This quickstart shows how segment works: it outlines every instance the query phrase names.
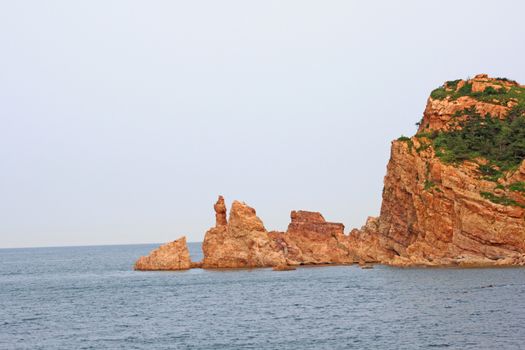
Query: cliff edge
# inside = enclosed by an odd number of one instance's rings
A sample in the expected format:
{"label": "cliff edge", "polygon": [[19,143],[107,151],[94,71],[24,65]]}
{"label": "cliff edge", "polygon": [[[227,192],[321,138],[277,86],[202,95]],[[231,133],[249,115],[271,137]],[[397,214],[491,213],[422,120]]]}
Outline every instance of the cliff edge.
{"label": "cliff edge", "polygon": [[440,266],[445,265],[475,266],[482,265],[524,265],[525,258],[525,87],[506,79],[490,78],[486,75],[477,75],[474,79],[450,81],[432,92],[416,135],[412,137],[402,137],[392,142],[391,155],[385,178],[380,217],[370,219],[366,226],[351,233],[353,247],[367,260],[401,266],[422,265]]}

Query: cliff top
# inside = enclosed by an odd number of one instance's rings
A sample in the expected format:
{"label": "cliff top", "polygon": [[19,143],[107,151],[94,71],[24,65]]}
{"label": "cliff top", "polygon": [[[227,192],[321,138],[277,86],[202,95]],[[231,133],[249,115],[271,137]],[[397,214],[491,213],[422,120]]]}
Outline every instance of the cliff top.
{"label": "cliff top", "polygon": [[422,120],[418,123],[419,128],[415,138],[400,137],[398,141],[408,142],[410,146],[417,144],[416,151],[419,153],[426,149],[446,163],[459,165],[465,161],[471,161],[478,164],[481,175],[485,178],[495,181],[518,169],[525,159],[525,87],[514,81],[504,78],[492,78],[485,74],[480,74],[471,79],[448,81],[430,94]]}
{"label": "cliff top", "polygon": [[438,88],[431,92],[422,120],[418,123],[419,127],[418,132],[441,131],[448,131],[459,128],[461,123],[473,116],[479,115],[483,117],[487,116],[503,120],[510,116],[525,115],[525,87],[512,80],[504,78],[492,78],[485,74],[480,74],[471,79],[448,81]]}
{"label": "cliff top", "polygon": [[492,78],[485,74],[480,74],[471,79],[461,80],[447,81],[440,87],[432,91],[430,98],[436,100],[445,100],[443,99],[455,100],[461,97],[470,97],[482,102],[511,107],[517,104],[525,104],[525,87],[515,81],[504,78]]}

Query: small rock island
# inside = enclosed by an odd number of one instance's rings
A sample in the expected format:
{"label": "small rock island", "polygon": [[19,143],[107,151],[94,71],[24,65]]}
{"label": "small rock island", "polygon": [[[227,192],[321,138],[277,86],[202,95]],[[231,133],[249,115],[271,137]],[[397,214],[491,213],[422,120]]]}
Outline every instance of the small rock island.
{"label": "small rock island", "polygon": [[402,137],[392,142],[391,155],[385,178],[380,217],[369,218],[364,226],[345,234],[343,224],[327,222],[319,212],[292,211],[290,223],[286,232],[268,231],[254,209],[241,202],[233,201],[228,218],[224,200],[221,195],[215,205],[216,225],[206,232],[203,244],[203,262],[191,262],[185,237],[157,248],[148,257],[141,257],[135,264],[136,270],[178,270],[200,267],[208,269],[272,267],[276,270],[287,270],[299,265],[377,263],[395,266],[525,266],[525,86],[504,78],[491,78],[482,73],[471,79],[449,81],[431,93],[417,133],[412,137]]}

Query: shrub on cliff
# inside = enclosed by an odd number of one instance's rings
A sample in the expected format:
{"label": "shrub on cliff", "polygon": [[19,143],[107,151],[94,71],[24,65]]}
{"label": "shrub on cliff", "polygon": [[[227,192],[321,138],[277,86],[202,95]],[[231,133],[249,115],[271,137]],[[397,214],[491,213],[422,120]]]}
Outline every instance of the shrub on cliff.
{"label": "shrub on cliff", "polygon": [[[442,100],[448,97],[454,100],[460,97],[467,96],[471,97],[483,102],[502,105],[506,105],[511,101],[517,102],[520,105],[525,105],[525,88],[518,85],[505,88],[502,84],[500,87],[488,86],[482,91],[472,92],[473,87],[472,83],[466,83],[457,90],[458,81],[451,81],[444,84],[444,85],[436,89],[431,92],[431,98],[434,99]],[[506,82],[502,79],[496,79],[496,85],[499,85],[498,81]]]}
{"label": "shrub on cliff", "polygon": [[516,106],[505,120],[493,118],[489,115],[483,117],[473,111],[469,111],[467,120],[459,124],[460,128],[452,131],[439,133],[433,140],[436,155],[446,162],[456,162],[483,157],[489,161],[490,164],[479,169],[487,175],[497,175],[492,173],[497,171],[491,166],[496,165],[502,171],[509,170],[519,165],[525,158],[525,117],[521,107]]}

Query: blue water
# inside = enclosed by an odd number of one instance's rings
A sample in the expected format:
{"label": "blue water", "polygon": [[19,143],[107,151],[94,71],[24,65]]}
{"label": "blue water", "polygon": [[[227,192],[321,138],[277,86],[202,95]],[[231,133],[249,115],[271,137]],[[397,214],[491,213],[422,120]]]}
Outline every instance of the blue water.
{"label": "blue water", "polygon": [[[409,349],[432,348],[473,349],[516,349],[525,348],[525,269],[397,269],[385,267],[363,270],[356,266],[302,268],[295,271],[275,272],[268,269],[225,271],[192,270],[181,272],[136,272],[131,269],[134,259],[151,251],[154,245],[115,246],[21,249],[0,249],[0,349],[351,349]],[[194,260],[200,259],[200,244],[189,244]]]}

